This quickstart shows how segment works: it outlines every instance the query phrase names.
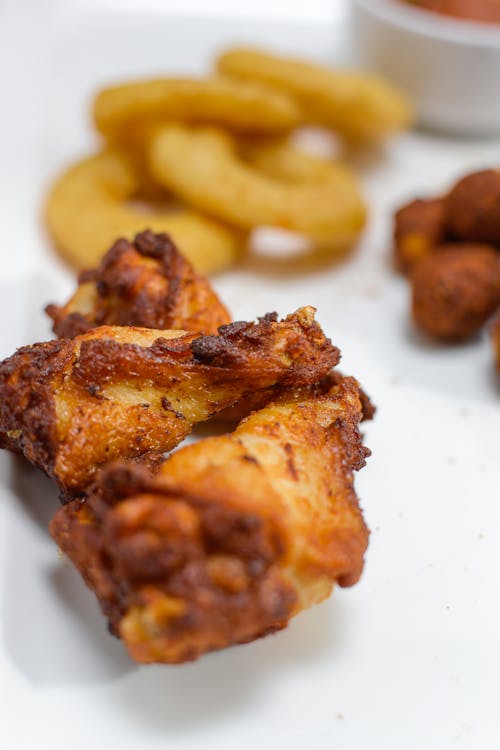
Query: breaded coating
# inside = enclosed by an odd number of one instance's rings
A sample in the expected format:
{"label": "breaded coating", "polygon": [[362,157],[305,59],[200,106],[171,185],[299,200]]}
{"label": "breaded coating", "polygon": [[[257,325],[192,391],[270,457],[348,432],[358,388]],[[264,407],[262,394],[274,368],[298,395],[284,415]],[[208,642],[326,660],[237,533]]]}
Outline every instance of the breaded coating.
{"label": "breaded coating", "polygon": [[482,242],[500,245],[500,170],[489,169],[467,175],[454,186],[446,198],[446,206],[447,224],[452,235],[461,240],[476,242]]}
{"label": "breaded coating", "polygon": [[446,340],[460,340],[475,335],[500,304],[500,256],[493,248],[486,245],[463,244],[462,246],[455,244],[437,248],[437,252],[421,262],[415,269],[411,278],[412,292],[412,311],[415,322],[424,331],[434,337]]}
{"label": "breaded coating", "polygon": [[435,246],[441,243],[445,237],[445,203],[443,199],[416,199],[403,206],[395,213],[394,222],[394,265],[402,274],[409,274],[417,264],[434,250]]}
{"label": "breaded coating", "polygon": [[500,373],[500,309],[499,312],[495,317],[492,324],[491,331],[491,335],[493,344],[495,360],[496,367],[498,372]]}
{"label": "breaded coating", "polygon": [[[218,413],[215,418],[220,422],[223,421],[234,424],[249,416],[252,412],[263,408],[278,397],[285,394],[290,388],[274,386],[244,397],[232,406]],[[314,384],[311,388],[315,389],[320,388],[325,392],[329,390],[346,378],[344,374],[335,368],[318,382]],[[357,382],[359,396],[362,406],[362,421],[372,420],[376,412],[376,408],[368,395]],[[355,380],[350,375],[350,380]]]}
{"label": "breaded coating", "polygon": [[209,333],[216,333],[219,326],[230,323],[231,317],[205,277],[195,272],[191,264],[178,250],[168,235],[154,233],[148,230],[136,236],[133,242],[123,239],[117,240],[102,260],[98,268],[81,274],[77,291],[64,306],[49,305],[45,310],[54,322],[53,329],[59,338],[72,338],[100,325],[133,326],[158,329],[173,329]]}
{"label": "breaded coating", "polygon": [[87,498],[75,500],[60,509],[51,523],[51,535],[80,571],[88,586],[95,592],[113,633],[122,638],[132,658],[139,662],[181,662],[195,659],[205,652],[244,643],[285,627],[292,616],[327,597],[335,584],[352,586],[361,576],[368,535],[353,487],[353,472],[363,466],[369,451],[363,447],[358,425],[363,413],[358,384],[351,378],[345,378],[325,393],[319,387],[286,394],[244,420],[232,434],[205,439],[177,451],[163,465],[156,475],[128,464],[105,468]]}
{"label": "breaded coating", "polygon": [[244,396],[275,385],[300,387],[315,382],[326,374],[339,361],[339,353],[315,322],[313,308],[302,308],[278,323],[276,314],[268,314],[256,323],[239,322],[220,327],[219,334],[207,336],[179,331],[162,331],[142,328],[102,326],[74,338],[27,346],[0,364],[0,446],[21,453],[56,480],[64,493],[70,495],[84,490],[100,466],[113,459],[132,459],[150,453],[160,455],[176,446],[190,431],[194,424],[207,419],[236,402]]}

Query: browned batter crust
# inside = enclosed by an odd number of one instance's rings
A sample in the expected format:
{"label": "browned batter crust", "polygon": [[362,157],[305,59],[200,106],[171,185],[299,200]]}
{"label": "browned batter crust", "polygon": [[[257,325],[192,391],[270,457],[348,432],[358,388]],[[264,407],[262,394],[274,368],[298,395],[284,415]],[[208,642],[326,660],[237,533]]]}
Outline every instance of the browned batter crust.
{"label": "browned batter crust", "polygon": [[98,269],[81,273],[77,291],[64,306],[50,305],[45,310],[54,322],[53,329],[59,338],[71,338],[100,325],[136,326],[157,329],[175,329],[216,334],[219,326],[230,322],[230,315],[205,277],[197,273],[166,234],[154,234],[149,230],[137,235],[132,243],[124,239],[118,239],[103,258]]}
{"label": "browned batter crust", "polygon": [[463,244],[438,247],[436,253],[421,262],[414,271],[411,279],[412,289],[412,307],[413,317],[418,326],[433,337],[446,340],[460,340],[474,335],[485,323],[500,304],[500,256],[494,249],[486,245]]}
{"label": "browned batter crust", "polygon": [[88,586],[95,592],[112,631],[122,638],[132,658],[141,662],[179,662],[195,659],[204,652],[255,639],[286,626],[291,616],[327,597],[335,581],[344,587],[354,584],[361,574],[368,535],[353,487],[353,471],[362,467],[369,452],[363,447],[358,427],[363,409],[358,386],[353,378],[342,378],[327,391],[320,385],[286,394],[244,420],[233,434],[203,440],[173,453],[155,476],[145,469],[123,464],[105,469],[85,500],[75,500],[59,510],[50,527],[55,540],[80,571]]}
{"label": "browned batter crust", "polygon": [[394,222],[394,265],[401,273],[409,274],[416,265],[434,251],[435,246],[441,243],[445,237],[445,201],[440,198],[433,199],[416,199],[403,206],[395,213]]}
{"label": "browned batter crust", "polygon": [[470,174],[461,179],[452,189],[446,198],[446,215],[447,223],[450,233],[459,240],[487,243],[500,246],[500,171],[491,169]]}
{"label": "browned batter crust", "polygon": [[160,455],[176,446],[190,431],[195,423],[205,420],[249,395],[274,387],[299,387],[319,381],[339,361],[339,353],[314,320],[314,308],[303,308],[281,321],[272,313],[254,323],[239,322],[220,327],[218,335],[185,334],[181,331],[161,331],[142,328],[102,326],[74,338],[25,347],[0,364],[0,446],[22,453],[56,480],[63,491],[69,495],[82,492],[102,465],[113,459],[130,459],[153,453]]}

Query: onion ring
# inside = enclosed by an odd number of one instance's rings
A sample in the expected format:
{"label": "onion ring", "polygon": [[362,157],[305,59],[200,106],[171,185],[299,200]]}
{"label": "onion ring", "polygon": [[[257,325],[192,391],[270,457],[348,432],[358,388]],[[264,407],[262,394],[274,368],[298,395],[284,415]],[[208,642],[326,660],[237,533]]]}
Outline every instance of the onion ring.
{"label": "onion ring", "polygon": [[237,142],[223,131],[212,128],[190,128],[173,125],[159,129],[149,146],[149,165],[155,179],[183,199],[200,209],[242,229],[249,230],[259,225],[272,226],[301,233],[320,244],[345,246],[355,240],[365,223],[365,208],[359,193],[355,177],[347,167],[303,154],[286,143],[282,142],[246,148],[250,160],[244,162],[245,146],[239,154]]}
{"label": "onion ring", "polygon": [[122,154],[112,151],[105,151],[75,164],[62,174],[51,188],[46,207],[46,220],[50,234],[61,254],[78,270],[96,265],[117,237],[124,237],[131,240],[139,232],[148,228],[157,233],[165,232],[171,235],[187,258],[199,273],[215,273],[232,264],[242,252],[244,244],[243,237],[235,231],[194,211],[182,208],[173,212],[166,210],[148,213],[127,202],[136,196],[141,186],[141,181],[131,162]]}
{"label": "onion ring", "polygon": [[102,90],[96,97],[93,110],[95,126],[111,142],[120,143],[133,141],[136,129],[140,133],[144,127],[175,120],[193,124],[209,124],[221,126],[237,132],[252,133],[277,133],[289,130],[300,124],[301,118],[300,108],[292,98],[274,89],[268,89],[260,84],[244,83],[215,78],[205,80],[157,79],[127,83]]}
{"label": "onion ring", "polygon": [[305,118],[308,122],[327,126],[350,138],[371,141],[380,139],[393,132],[407,128],[411,122],[412,116],[411,107],[407,99],[400,91],[377,76],[350,71],[337,71],[291,58],[277,56],[248,48],[236,48],[226,52],[217,60],[217,71],[223,75],[232,76],[245,82],[259,82],[294,97],[303,109]]}

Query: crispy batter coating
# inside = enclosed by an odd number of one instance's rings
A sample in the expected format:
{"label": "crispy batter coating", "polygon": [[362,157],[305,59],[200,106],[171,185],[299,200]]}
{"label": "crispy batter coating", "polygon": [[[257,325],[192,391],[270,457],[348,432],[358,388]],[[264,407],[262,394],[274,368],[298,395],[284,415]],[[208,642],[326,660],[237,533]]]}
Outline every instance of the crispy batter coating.
{"label": "crispy batter coating", "polygon": [[51,523],[51,535],[80,571],[88,586],[95,592],[112,631],[122,638],[132,658],[140,662],[180,662],[195,659],[204,652],[255,639],[286,626],[290,618],[301,610],[325,599],[336,582],[343,587],[353,585],[361,575],[368,534],[353,487],[353,471],[362,468],[369,451],[363,447],[358,425],[363,413],[358,384],[351,378],[344,378],[325,393],[318,387],[288,393],[242,422],[233,434],[209,438],[179,450],[165,461],[157,475],[127,464],[105,468],[86,500],[76,500],[60,509]]}
{"label": "crispy batter coating", "polygon": [[446,207],[447,221],[450,231],[456,238],[467,241],[489,243],[500,246],[500,170],[489,169],[467,175],[454,186],[446,198]]}
{"label": "crispy batter coating", "polygon": [[302,120],[300,109],[294,100],[286,94],[260,84],[235,82],[221,76],[207,79],[176,79],[168,78],[130,81],[100,90],[94,102],[93,113],[96,127],[107,139],[123,147],[136,141],[138,131],[146,127],[161,125],[172,121],[196,124],[209,124],[226,128],[232,131],[254,134],[259,133],[279,133],[288,131],[300,125]]}
{"label": "crispy batter coating", "polygon": [[[223,130],[204,127],[195,128],[173,124],[158,129],[150,144],[148,157],[151,172],[158,182],[183,200],[216,217],[247,232],[257,226],[272,226],[301,233],[317,244],[345,250],[357,239],[365,224],[366,210],[354,173],[344,165],[309,156],[300,159],[293,147],[281,142],[265,147],[251,149],[253,158],[247,160],[239,150],[237,141]],[[267,160],[265,153],[274,152],[274,159],[270,169],[262,169],[261,164]]]}
{"label": "crispy batter coating", "polygon": [[495,360],[496,367],[498,372],[500,373],[500,311],[495,317],[492,324],[491,331],[491,335],[493,344]]}
{"label": "crispy batter coating", "polygon": [[[246,396],[230,407],[218,413],[216,417],[219,421],[231,422],[234,424],[249,416],[252,412],[263,408],[280,395],[285,395],[287,388],[281,388],[273,387]],[[335,368],[319,381],[319,383],[314,384],[313,388],[321,388],[324,393],[329,390],[346,378],[344,374]],[[362,421],[368,421],[373,419],[376,412],[376,408],[369,396],[357,382],[359,396],[362,407]],[[282,393],[277,393],[278,389]],[[353,380],[352,376],[348,377]]]}
{"label": "crispy batter coating", "polygon": [[[202,273],[216,273],[233,264],[241,255],[246,245],[246,238],[242,233],[175,201],[163,192],[161,196],[154,190],[150,179],[145,178],[139,158],[119,150],[106,149],[69,166],[53,183],[48,193],[45,214],[47,228],[59,253],[76,269],[85,269],[98,264],[117,236],[131,238],[146,228],[171,235],[195,268]],[[160,202],[153,200],[155,193]]]}
{"label": "crispy batter coating", "polygon": [[304,121],[331,128],[350,139],[366,141],[376,141],[409,127],[413,118],[412,108],[404,93],[376,75],[348,70],[336,70],[299,59],[272,54],[260,49],[239,47],[224,51],[216,63],[217,71],[226,77],[238,79],[244,83],[253,81],[272,87],[293,97],[303,110]]}
{"label": "crispy batter coating", "polygon": [[249,394],[276,385],[297,387],[315,382],[326,374],[339,360],[339,354],[314,320],[314,308],[302,308],[279,323],[276,314],[268,314],[256,323],[239,322],[220,327],[218,336],[139,328],[102,326],[74,338],[25,347],[0,364],[0,446],[21,453],[55,479],[67,495],[83,491],[99,467],[112,459],[131,459],[150,453],[161,454],[173,448],[188,434],[195,423],[205,420]]}
{"label": "crispy batter coating", "polygon": [[64,306],[49,305],[45,310],[54,322],[53,329],[59,338],[70,338],[102,325],[133,326],[158,329],[175,329],[216,334],[219,326],[230,323],[230,315],[204,276],[195,272],[191,265],[178,250],[168,235],[154,233],[148,230],[136,236],[132,243],[124,239],[117,240],[102,260],[98,269],[82,273],[77,291]]}
{"label": "crispy batter coating", "polygon": [[485,245],[466,244],[461,246],[457,244],[439,247],[437,252],[418,264],[411,278],[412,288],[412,307],[413,317],[418,326],[433,337],[446,340],[460,340],[471,336],[479,330],[500,304],[500,258],[495,249]]}
{"label": "crispy batter coating", "polygon": [[421,260],[429,255],[445,238],[445,201],[439,197],[435,199],[416,199],[403,206],[395,213],[394,222],[394,265],[402,274],[408,274]]}

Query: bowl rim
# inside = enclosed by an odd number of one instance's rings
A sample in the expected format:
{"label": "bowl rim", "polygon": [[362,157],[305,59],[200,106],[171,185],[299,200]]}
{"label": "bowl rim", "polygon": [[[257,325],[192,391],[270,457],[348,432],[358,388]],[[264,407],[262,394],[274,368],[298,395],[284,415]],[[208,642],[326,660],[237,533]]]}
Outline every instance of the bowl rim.
{"label": "bowl rim", "polygon": [[500,49],[500,24],[459,19],[412,6],[404,0],[352,0],[353,5],[376,18],[403,30],[442,41],[465,45],[472,47],[493,48]]}

